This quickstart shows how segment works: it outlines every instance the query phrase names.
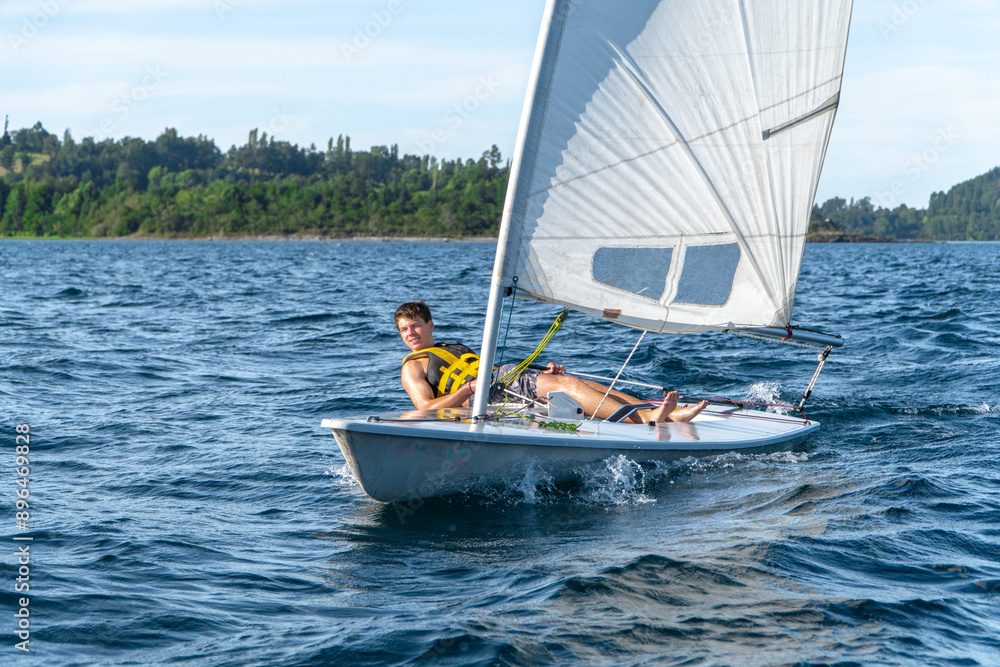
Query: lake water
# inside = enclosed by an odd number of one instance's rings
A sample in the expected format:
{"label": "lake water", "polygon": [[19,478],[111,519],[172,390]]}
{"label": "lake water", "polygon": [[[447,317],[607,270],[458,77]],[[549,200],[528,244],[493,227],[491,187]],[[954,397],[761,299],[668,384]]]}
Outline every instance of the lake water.
{"label": "lake water", "polygon": [[[1000,665],[1000,312],[1000,244],[807,246],[797,297],[795,322],[846,336],[847,346],[833,353],[806,413],[824,424],[820,434],[792,453],[703,458],[645,471],[625,460],[610,460],[568,489],[526,475],[497,490],[428,502],[412,513],[371,501],[352,480],[332,435],[318,426],[323,418],[406,408],[397,373],[405,348],[393,329],[392,312],[400,301],[424,297],[435,310],[438,337],[478,345],[493,251],[489,243],[109,242],[0,241],[0,409],[2,531],[0,663],[22,665],[743,665],[828,664]],[[631,377],[713,396],[797,399],[813,371],[816,353],[721,335],[648,336],[630,366]],[[637,332],[573,314],[542,358],[601,374],[614,373],[635,341]],[[517,303],[507,354],[532,350],[557,311],[543,304]],[[30,516],[27,533],[15,525],[15,425],[30,424]],[[24,595],[30,595],[30,654],[15,648],[14,616]],[[16,593],[17,547],[30,544],[30,593]]]}

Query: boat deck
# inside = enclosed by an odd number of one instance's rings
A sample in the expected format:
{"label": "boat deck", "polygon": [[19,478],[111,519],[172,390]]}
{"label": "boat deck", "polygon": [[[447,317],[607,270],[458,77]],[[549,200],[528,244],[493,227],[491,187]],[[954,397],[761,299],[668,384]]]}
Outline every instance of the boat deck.
{"label": "boat deck", "polygon": [[485,443],[509,444],[514,440],[518,444],[539,447],[571,447],[631,450],[692,450],[741,449],[747,447],[759,447],[786,440],[790,434],[803,435],[819,426],[814,422],[783,415],[733,408],[719,408],[712,406],[689,423],[666,423],[651,425],[580,420],[553,420],[558,424],[576,425],[576,430],[547,426],[548,417],[528,412],[528,418],[513,415],[478,422],[472,421],[469,408],[391,413],[367,417],[323,420],[322,426],[338,430],[377,435]]}

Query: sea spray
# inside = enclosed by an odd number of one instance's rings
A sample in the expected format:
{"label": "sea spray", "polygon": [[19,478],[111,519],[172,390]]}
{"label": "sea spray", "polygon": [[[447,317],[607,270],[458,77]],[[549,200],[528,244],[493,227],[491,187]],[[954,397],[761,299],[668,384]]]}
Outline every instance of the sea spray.
{"label": "sea spray", "polygon": [[604,460],[603,466],[590,468],[584,478],[584,492],[581,497],[588,503],[619,505],[638,503],[655,502],[655,498],[645,495],[646,479],[646,472],[640,464],[621,454]]}
{"label": "sea spray", "polygon": [[[781,399],[781,390],[780,386],[777,382],[769,381],[754,383],[746,392],[745,398],[748,402],[768,404],[773,403],[778,403]],[[791,411],[786,407],[770,405],[766,409],[767,412],[778,414],[787,414]]]}

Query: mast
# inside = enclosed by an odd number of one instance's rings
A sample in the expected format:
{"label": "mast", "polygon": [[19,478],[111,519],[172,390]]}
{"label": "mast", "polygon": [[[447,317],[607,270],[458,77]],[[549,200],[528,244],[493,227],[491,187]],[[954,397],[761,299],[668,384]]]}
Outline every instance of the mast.
{"label": "mast", "polygon": [[500,313],[504,292],[504,272],[512,217],[519,188],[520,172],[540,79],[544,57],[551,34],[552,21],[559,0],[547,0],[519,127],[518,135],[509,175],[509,181],[500,229],[487,309],[473,411],[473,418],[480,419],[486,416],[492,376],[492,371],[500,325]]}

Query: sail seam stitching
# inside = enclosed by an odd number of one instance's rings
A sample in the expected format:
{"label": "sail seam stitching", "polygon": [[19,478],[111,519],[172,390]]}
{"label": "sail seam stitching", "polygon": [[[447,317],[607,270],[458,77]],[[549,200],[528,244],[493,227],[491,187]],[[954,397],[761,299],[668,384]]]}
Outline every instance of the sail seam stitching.
{"label": "sail seam stitching", "polygon": [[809,95],[820,89],[827,87],[831,84],[835,83],[843,78],[842,75],[837,75],[832,78],[818,84],[791,97],[786,98],[767,107],[760,108],[760,112],[770,111],[790,102]]}

